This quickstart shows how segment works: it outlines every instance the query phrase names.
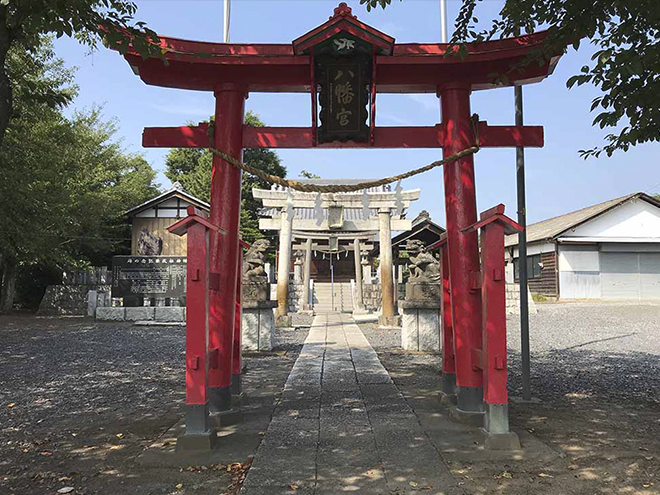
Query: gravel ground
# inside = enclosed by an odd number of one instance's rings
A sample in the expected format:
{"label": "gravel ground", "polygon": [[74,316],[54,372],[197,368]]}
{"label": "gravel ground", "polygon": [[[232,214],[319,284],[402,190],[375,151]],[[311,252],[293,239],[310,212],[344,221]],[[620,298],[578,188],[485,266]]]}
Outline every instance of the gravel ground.
{"label": "gravel ground", "polygon": [[[556,452],[554,460],[521,457],[511,462],[480,462],[462,461],[451,464],[451,471],[461,482],[467,493],[520,495],[537,494],[611,495],[620,493],[646,495],[660,495],[660,304],[571,303],[567,304],[538,304],[539,314],[530,316],[530,331],[533,393],[540,403],[511,403],[510,408],[511,427],[515,431],[528,431]],[[434,396],[439,385],[440,363],[438,356],[397,352],[396,336],[389,332],[376,331],[373,325],[360,325],[398,386],[410,397]],[[521,394],[519,318],[508,320],[510,388],[511,395]]]}
{"label": "gravel ground", "polygon": [[[192,470],[173,468],[144,468],[133,463],[136,456],[182,417],[185,394],[184,383],[185,333],[183,327],[136,327],[123,323],[100,323],[80,318],[39,318],[23,316],[0,317],[0,493],[10,495],[50,495],[65,487],[75,487],[74,495],[91,494],[135,495],[176,494],[217,495],[226,491],[231,481],[231,474],[225,469]],[[244,359],[248,372],[244,377],[245,392],[268,385],[281,389],[308,330],[301,329],[275,333],[276,348],[287,353]]]}
{"label": "gravel ground", "polygon": [[389,330],[378,330],[378,323],[363,323],[359,325],[365,336],[376,351],[384,351],[397,349],[401,349],[401,329]]}
{"label": "gravel ground", "polygon": [[[538,314],[530,316],[530,339],[533,392],[539,397],[557,399],[571,398],[575,395],[586,396],[596,395],[639,403],[660,402],[660,304],[600,303],[581,303],[537,304]],[[510,391],[512,395],[521,395],[520,325],[518,317],[509,317],[507,324],[509,353]],[[360,327],[372,346],[379,352],[401,349],[401,330],[378,330],[376,323],[363,323]]]}
{"label": "gravel ground", "polygon": [[[577,303],[559,304],[538,304],[538,315],[530,315],[530,343],[533,393],[539,397],[557,399],[571,397],[576,394],[584,396],[599,396],[603,399],[614,399],[636,403],[654,402],[660,405],[660,304]],[[508,342],[510,350],[511,390],[516,395],[521,388],[520,367],[520,334],[519,319],[513,318],[508,321]]]}

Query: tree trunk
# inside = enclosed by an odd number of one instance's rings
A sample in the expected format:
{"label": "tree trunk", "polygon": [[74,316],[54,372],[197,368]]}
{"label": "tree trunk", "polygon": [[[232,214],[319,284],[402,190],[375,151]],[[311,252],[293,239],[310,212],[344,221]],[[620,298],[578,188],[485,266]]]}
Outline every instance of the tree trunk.
{"label": "tree trunk", "polygon": [[0,5],[0,149],[1,149],[6,131],[13,112],[13,99],[11,82],[6,71],[6,59],[12,40],[12,35],[7,25],[7,5]]}
{"label": "tree trunk", "polygon": [[6,313],[10,312],[13,306],[15,295],[16,271],[16,261],[11,258],[5,258],[2,267],[2,280],[0,296],[0,313]]}

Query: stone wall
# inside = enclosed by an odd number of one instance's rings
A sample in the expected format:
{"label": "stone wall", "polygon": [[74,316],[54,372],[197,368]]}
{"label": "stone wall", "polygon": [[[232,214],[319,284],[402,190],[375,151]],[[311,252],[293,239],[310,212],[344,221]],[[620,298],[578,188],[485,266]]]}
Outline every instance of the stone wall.
{"label": "stone wall", "polygon": [[[303,284],[291,281],[289,284],[287,299],[288,313],[295,313],[301,308],[302,302]],[[270,294],[272,302],[277,300],[277,286],[274,282],[270,286]]]}
{"label": "stone wall", "polygon": [[382,305],[382,289],[380,284],[363,284],[363,296],[365,307],[368,310],[374,312],[378,311]]}
{"label": "stone wall", "polygon": [[[516,283],[506,283],[506,315],[520,315],[520,286]],[[528,290],[529,310],[529,314],[537,314],[537,309],[532,297]]]}
{"label": "stone wall", "polygon": [[110,285],[52,285],[47,287],[46,291],[39,307],[37,314],[42,315],[86,315],[88,308],[88,294],[90,290],[96,290],[99,292],[110,292]]}

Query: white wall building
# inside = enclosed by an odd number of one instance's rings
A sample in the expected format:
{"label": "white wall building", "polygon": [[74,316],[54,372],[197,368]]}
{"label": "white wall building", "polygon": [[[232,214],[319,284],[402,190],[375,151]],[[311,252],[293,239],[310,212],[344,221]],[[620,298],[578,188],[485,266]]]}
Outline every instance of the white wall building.
{"label": "white wall building", "polygon": [[[530,291],[562,299],[660,300],[660,202],[644,193],[635,193],[550,219],[528,226],[528,266]],[[518,249],[518,235],[507,236],[506,242],[508,258],[507,275],[510,282],[517,277]]]}

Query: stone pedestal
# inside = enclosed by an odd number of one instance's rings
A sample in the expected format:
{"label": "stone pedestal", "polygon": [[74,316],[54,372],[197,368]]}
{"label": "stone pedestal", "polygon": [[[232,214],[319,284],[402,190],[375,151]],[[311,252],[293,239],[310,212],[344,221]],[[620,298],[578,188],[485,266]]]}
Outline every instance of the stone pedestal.
{"label": "stone pedestal", "polygon": [[273,310],[277,305],[277,301],[264,300],[260,301],[246,300],[242,306],[242,346],[243,350],[254,351],[268,351],[272,350],[273,344],[273,332],[275,324]]}
{"label": "stone pedestal", "polygon": [[402,348],[406,350],[439,352],[441,348],[441,299],[434,301],[411,301],[405,300],[400,302],[399,304],[403,311],[402,324]]}

